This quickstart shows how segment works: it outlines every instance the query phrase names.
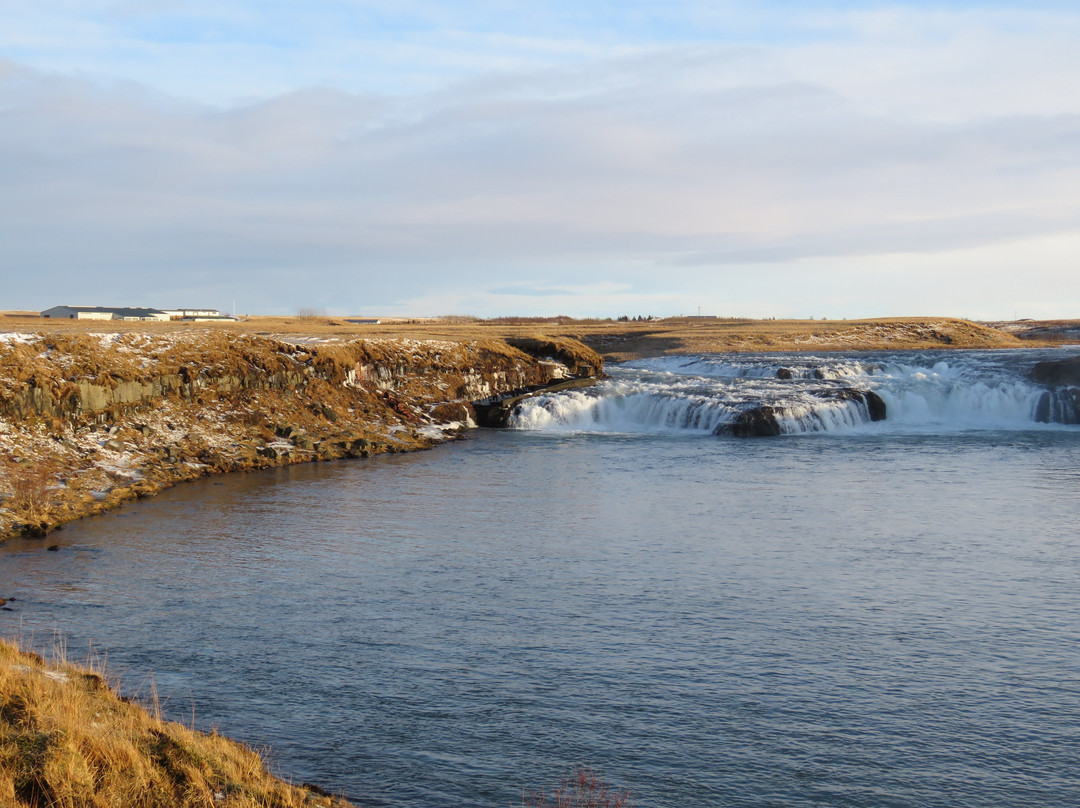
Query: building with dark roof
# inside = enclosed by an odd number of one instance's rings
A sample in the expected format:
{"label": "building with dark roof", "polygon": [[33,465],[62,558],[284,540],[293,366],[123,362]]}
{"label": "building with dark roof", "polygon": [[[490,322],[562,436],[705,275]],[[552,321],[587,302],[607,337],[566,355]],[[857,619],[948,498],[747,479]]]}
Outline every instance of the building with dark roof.
{"label": "building with dark roof", "polygon": [[57,306],[41,312],[41,316],[45,318],[101,320],[153,321],[170,321],[170,315],[161,310],[151,308],[119,307]]}

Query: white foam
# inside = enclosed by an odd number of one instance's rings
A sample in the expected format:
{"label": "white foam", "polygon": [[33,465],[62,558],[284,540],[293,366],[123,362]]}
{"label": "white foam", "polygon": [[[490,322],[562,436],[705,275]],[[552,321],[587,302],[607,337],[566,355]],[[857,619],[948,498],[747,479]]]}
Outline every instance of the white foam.
{"label": "white foam", "polygon": [[[903,354],[817,357],[804,355],[670,356],[631,362],[611,369],[613,379],[589,389],[540,396],[524,401],[510,419],[513,428],[544,431],[682,432],[708,434],[736,418],[740,412],[762,406],[773,407],[783,434],[874,429],[903,430],[943,430],[1061,428],[1035,424],[1036,410],[1047,389],[1028,380],[1026,374],[1038,356],[1015,352],[954,352],[947,356]],[[872,423],[868,405],[859,399],[838,397],[837,392],[844,389],[876,392],[886,404],[887,421]],[[1069,420],[1054,409],[1057,420]]]}

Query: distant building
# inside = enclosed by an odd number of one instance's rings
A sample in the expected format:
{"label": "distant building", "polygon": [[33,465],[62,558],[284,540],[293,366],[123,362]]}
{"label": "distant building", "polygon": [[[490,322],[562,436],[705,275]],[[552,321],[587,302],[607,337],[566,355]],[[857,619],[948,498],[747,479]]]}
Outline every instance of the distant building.
{"label": "distant building", "polygon": [[158,321],[170,321],[170,315],[162,310],[150,308],[120,307],[57,306],[48,310],[42,311],[41,316],[45,318],[92,320]]}
{"label": "distant building", "polygon": [[189,308],[185,309],[179,309],[163,310],[169,315],[171,319],[192,322],[237,321],[236,317],[231,315],[223,314],[218,309],[198,309]]}
{"label": "distant building", "polygon": [[207,317],[216,319],[223,317],[219,309],[173,309],[169,310],[162,310],[173,319],[190,319]]}
{"label": "distant building", "polygon": [[381,323],[380,319],[374,318],[346,318],[345,322],[352,324],[379,324]]}

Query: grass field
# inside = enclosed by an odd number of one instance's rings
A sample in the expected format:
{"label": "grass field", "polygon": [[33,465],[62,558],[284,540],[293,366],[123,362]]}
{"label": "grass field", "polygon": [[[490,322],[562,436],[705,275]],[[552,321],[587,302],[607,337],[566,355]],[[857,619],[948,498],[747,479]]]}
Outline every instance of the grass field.
{"label": "grass field", "polygon": [[1057,344],[1068,331],[1080,332],[1080,321],[1024,322],[1020,328],[998,323],[996,327],[953,318],[931,317],[907,317],[854,320],[773,320],[673,318],[650,322],[524,318],[479,319],[449,318],[386,322],[375,325],[352,324],[338,317],[246,317],[235,323],[83,321],[44,319],[30,313],[10,312],[0,316],[0,332],[55,332],[96,333],[120,331],[163,333],[179,330],[206,329],[273,335],[286,338],[329,341],[362,338],[390,338],[463,340],[531,336],[576,337],[612,361],[674,353],[773,351],[898,350],[941,348],[1003,348]]}

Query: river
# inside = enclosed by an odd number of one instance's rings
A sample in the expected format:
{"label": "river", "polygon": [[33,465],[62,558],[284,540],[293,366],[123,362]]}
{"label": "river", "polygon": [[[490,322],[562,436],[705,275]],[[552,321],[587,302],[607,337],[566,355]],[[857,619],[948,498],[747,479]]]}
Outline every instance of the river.
{"label": "river", "polygon": [[[582,763],[632,791],[638,806],[1062,806],[1080,804],[1076,730],[1080,723],[1080,426],[1037,422],[1044,390],[1024,379],[1035,360],[1074,351],[874,355],[677,357],[628,363],[597,388],[532,399],[515,415],[516,430],[479,432],[433,451],[206,479],[64,529],[44,542],[12,541],[0,551],[0,582],[16,598],[0,629],[42,648],[60,631],[72,659],[82,659],[91,643],[128,692],[149,696],[153,682],[168,715],[270,748],[282,773],[338,791],[366,806],[508,806],[520,803],[522,787],[547,786]],[[783,435],[750,439],[714,434],[745,408],[761,401],[775,408]],[[865,402],[833,395],[842,386],[874,391],[888,407],[886,420],[870,421]]]}

